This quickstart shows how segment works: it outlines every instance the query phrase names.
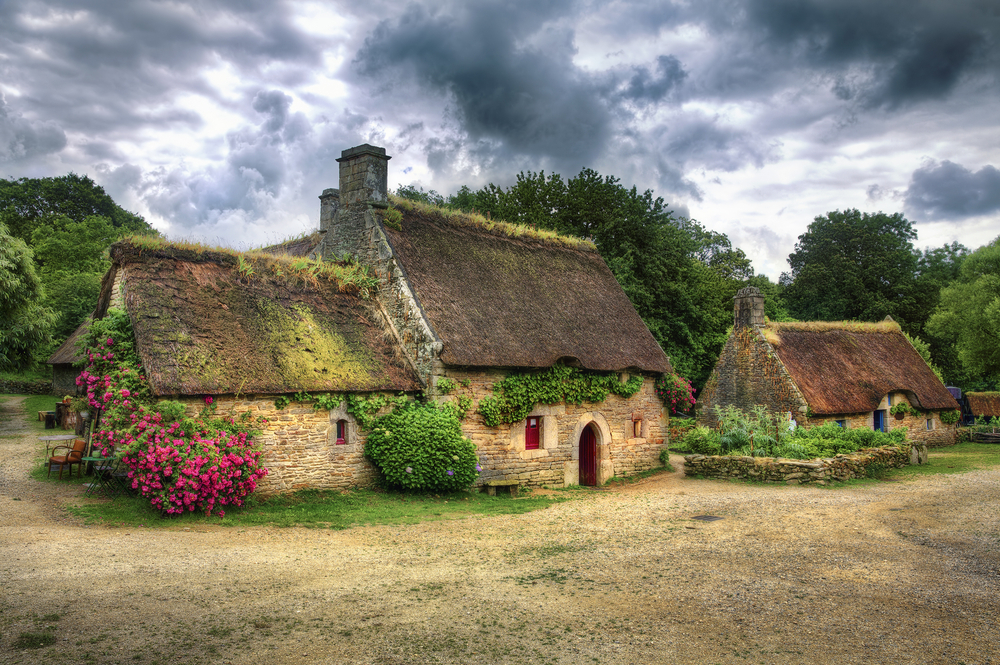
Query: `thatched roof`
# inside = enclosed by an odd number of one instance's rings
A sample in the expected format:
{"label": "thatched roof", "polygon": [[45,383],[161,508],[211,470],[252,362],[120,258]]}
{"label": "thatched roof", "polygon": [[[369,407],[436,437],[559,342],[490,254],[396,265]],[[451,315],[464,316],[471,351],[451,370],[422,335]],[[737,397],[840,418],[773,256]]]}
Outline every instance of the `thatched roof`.
{"label": "thatched roof", "polygon": [[425,207],[402,206],[401,231],[386,225],[386,232],[400,265],[415,290],[422,309],[443,346],[441,360],[454,366],[547,367],[562,359],[592,370],[623,370],[632,368],[653,372],[671,372],[671,365],[592,243],[573,239],[547,238],[540,234],[512,235],[510,229],[486,227],[469,218],[448,218],[446,213]]}
{"label": "thatched roof", "polygon": [[58,364],[73,364],[86,358],[84,356],[77,347],[77,342],[86,331],[92,319],[88,317],[56,350],[47,361],[47,364],[53,365]]}
{"label": "thatched roof", "polygon": [[1000,392],[969,392],[964,395],[967,399],[971,413],[977,417],[1000,417]]}
{"label": "thatched roof", "polygon": [[875,410],[885,395],[893,391],[906,391],[917,407],[925,409],[957,409],[956,401],[896,325],[890,322],[866,325],[854,323],[824,324],[769,324],[764,332],[812,411],[819,415],[859,413]]}
{"label": "thatched roof", "polygon": [[[168,247],[141,249],[127,242],[112,246],[113,270],[120,271],[124,302],[135,329],[137,348],[156,394],[252,394],[329,391],[419,390],[419,380],[405,361],[400,359],[369,304],[337,282],[294,273],[287,265],[284,270],[268,269],[267,259],[256,257],[254,274],[248,278],[239,273],[236,256],[227,252],[193,251]],[[109,304],[105,293],[96,313],[101,317]]]}
{"label": "thatched roof", "polygon": [[322,239],[321,235],[318,231],[307,235],[263,248],[259,251],[266,253],[276,255],[282,255],[296,257],[304,257],[309,255],[316,247]]}

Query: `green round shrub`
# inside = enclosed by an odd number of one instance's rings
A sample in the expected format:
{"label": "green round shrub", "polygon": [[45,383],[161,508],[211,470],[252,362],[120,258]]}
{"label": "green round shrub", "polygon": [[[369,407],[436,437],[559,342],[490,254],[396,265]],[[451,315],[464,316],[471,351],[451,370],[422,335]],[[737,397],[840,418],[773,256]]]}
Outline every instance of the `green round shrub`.
{"label": "green round shrub", "polygon": [[408,490],[431,491],[458,491],[469,487],[476,479],[480,470],[474,444],[462,435],[460,423],[454,409],[410,402],[388,414],[376,418],[369,432],[364,452],[381,471],[388,485]]}

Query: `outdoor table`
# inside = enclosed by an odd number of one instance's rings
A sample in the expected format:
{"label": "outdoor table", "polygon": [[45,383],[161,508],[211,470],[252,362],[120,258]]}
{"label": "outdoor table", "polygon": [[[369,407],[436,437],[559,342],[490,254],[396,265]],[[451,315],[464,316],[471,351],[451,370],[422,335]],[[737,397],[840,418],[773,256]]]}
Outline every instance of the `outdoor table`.
{"label": "outdoor table", "polygon": [[39,437],[39,440],[47,442],[46,445],[46,458],[48,458],[51,444],[50,442],[56,442],[72,440],[78,438],[75,434],[68,434],[64,435],[55,435]]}
{"label": "outdoor table", "polygon": [[99,492],[110,498],[111,498],[117,493],[113,480],[111,476],[116,468],[113,458],[98,456],[86,456],[82,458],[83,463],[94,464],[92,468],[94,476],[94,480],[88,486],[85,496],[91,496]]}

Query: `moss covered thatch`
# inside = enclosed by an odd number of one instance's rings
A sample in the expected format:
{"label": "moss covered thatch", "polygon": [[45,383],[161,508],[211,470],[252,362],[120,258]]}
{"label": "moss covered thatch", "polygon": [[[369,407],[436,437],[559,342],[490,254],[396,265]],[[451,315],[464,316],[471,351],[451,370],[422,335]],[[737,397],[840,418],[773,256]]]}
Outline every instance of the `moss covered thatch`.
{"label": "moss covered thatch", "polygon": [[[419,390],[417,378],[384,334],[378,315],[359,296],[371,278],[357,273],[357,268],[324,264],[319,267],[303,259],[280,259],[261,254],[247,255],[211,248],[165,245],[153,247],[121,242],[112,248],[113,271],[119,271],[124,303],[135,328],[137,347],[156,394],[285,393],[299,391],[335,391]],[[97,314],[102,317],[110,302],[110,289],[104,289]]]}
{"label": "moss covered thatch", "polygon": [[919,408],[931,410],[957,408],[955,400],[894,322],[885,321],[876,324],[819,322],[769,324],[763,331],[770,342],[776,332],[781,343],[772,343],[778,356],[813,412],[819,415],[861,413],[876,409],[884,396],[893,391],[905,391]]}
{"label": "moss covered thatch", "polygon": [[592,243],[527,229],[515,234],[514,227],[419,205],[403,205],[396,201],[404,215],[398,229],[385,225],[385,233],[438,339],[444,344],[440,359],[451,365],[490,367],[549,367],[562,358],[593,370],[620,370],[636,368],[652,372],[671,372],[670,364]]}
{"label": "moss covered thatch", "polygon": [[977,417],[1000,417],[1000,392],[969,392],[964,395],[967,399],[971,413]]}

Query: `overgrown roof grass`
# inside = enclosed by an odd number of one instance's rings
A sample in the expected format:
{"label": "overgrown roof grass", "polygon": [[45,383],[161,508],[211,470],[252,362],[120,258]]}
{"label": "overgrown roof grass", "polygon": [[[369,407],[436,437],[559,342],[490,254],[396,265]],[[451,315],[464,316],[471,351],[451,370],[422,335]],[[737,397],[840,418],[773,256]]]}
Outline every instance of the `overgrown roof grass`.
{"label": "overgrown roof grass", "polygon": [[[276,278],[313,285],[325,281],[336,285],[339,291],[355,293],[367,299],[373,294],[378,282],[377,276],[373,275],[367,266],[351,263],[318,260],[286,253],[274,253],[273,247],[241,250],[182,239],[174,240],[150,236],[129,236],[116,245],[113,256],[123,257],[134,251],[140,255],[146,254],[195,262],[213,262],[236,267],[242,279],[250,281],[267,273]],[[304,234],[301,238],[308,238],[311,234]]]}
{"label": "overgrown roof grass", "polygon": [[781,343],[781,332],[786,331],[819,332],[841,331],[853,333],[874,333],[886,334],[899,332],[901,328],[895,321],[889,319],[878,322],[843,321],[774,322],[768,321],[762,332],[769,343],[777,348]]}
{"label": "overgrown roof grass", "polygon": [[577,249],[597,252],[596,247],[592,241],[572,236],[562,235],[554,231],[492,219],[476,213],[468,213],[414,201],[389,194],[390,203],[396,208],[417,213],[424,216],[445,221],[456,226],[475,227],[497,235],[520,239],[529,239],[562,245]]}

